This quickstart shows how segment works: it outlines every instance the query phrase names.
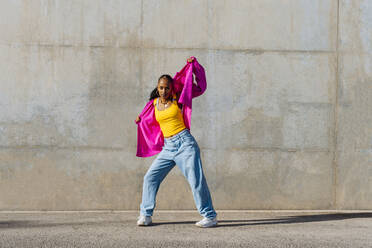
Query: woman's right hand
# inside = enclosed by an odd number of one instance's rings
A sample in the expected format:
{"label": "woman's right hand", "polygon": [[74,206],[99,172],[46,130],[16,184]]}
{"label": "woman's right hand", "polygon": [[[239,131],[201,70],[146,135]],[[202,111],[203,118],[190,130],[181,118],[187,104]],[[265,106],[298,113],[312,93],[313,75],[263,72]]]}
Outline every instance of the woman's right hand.
{"label": "woman's right hand", "polygon": [[140,121],[140,117],[138,116],[137,115],[136,122],[139,122]]}
{"label": "woman's right hand", "polygon": [[193,56],[192,56],[188,58],[187,61],[189,63],[193,62],[194,58]]}

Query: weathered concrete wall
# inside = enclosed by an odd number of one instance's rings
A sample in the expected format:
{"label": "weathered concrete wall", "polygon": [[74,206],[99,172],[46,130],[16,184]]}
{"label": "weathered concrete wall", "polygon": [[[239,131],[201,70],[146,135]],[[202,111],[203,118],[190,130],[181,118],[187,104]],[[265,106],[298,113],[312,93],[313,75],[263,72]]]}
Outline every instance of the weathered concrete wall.
{"label": "weathered concrete wall", "polygon": [[[79,0],[18,0],[8,1],[2,0],[0,7],[0,210],[75,210],[98,209],[138,209],[141,200],[143,176],[155,157],[135,158],[137,129],[134,120],[143,107],[159,76],[164,73],[174,74],[184,66],[187,57],[194,55],[206,69],[208,90],[193,102],[192,133],[201,147],[203,165],[216,209],[372,209],[372,30],[372,2],[368,0],[261,1],[223,0],[186,1],[158,0]],[[175,167],[161,185],[157,199],[157,209],[195,209],[191,192],[179,169]]]}
{"label": "weathered concrete wall", "polygon": [[359,208],[372,209],[372,1],[368,0],[352,1],[341,1],[339,15],[338,72],[338,103],[336,107],[338,120],[336,125],[337,135],[337,147],[336,162],[337,168],[336,193],[336,205],[342,208],[356,209]]}

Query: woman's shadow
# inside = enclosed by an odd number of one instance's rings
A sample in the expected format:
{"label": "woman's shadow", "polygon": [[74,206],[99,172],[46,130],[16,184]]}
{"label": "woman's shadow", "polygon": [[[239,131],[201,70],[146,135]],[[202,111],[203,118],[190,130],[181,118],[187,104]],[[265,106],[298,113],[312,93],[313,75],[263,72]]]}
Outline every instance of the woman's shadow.
{"label": "woman's shadow", "polygon": [[[361,212],[359,213],[343,213],[325,214],[303,215],[282,216],[277,218],[261,219],[243,219],[239,220],[235,219],[231,220],[221,219],[223,220],[218,220],[218,225],[214,227],[220,227],[245,226],[263,225],[284,224],[302,223],[313,222],[327,221],[342,220],[356,218],[372,218],[372,212]],[[155,223],[151,224],[154,226],[158,225],[177,224],[194,224],[194,221],[182,221],[178,222],[163,222]]]}

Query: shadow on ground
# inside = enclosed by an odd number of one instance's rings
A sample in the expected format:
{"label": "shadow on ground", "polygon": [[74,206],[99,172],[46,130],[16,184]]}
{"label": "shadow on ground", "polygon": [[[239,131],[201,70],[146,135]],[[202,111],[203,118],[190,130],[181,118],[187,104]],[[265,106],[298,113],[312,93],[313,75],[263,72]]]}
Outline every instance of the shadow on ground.
{"label": "shadow on ground", "polygon": [[[306,215],[284,216],[278,218],[270,219],[240,219],[228,220],[224,219],[218,220],[218,227],[240,226],[261,225],[283,224],[302,223],[310,222],[329,221],[349,219],[356,218],[372,218],[372,213],[368,212],[364,213],[363,212],[359,213],[346,213],[326,214]],[[194,224],[194,221],[185,221],[175,222],[167,222],[153,223],[154,226],[158,225],[177,224]]]}
{"label": "shadow on ground", "polygon": [[[277,218],[261,219],[236,219],[230,220],[222,219],[218,220],[218,227],[248,226],[257,225],[289,224],[296,223],[318,222],[323,221],[327,221],[342,220],[356,218],[372,218],[372,212],[361,212],[359,213],[344,213],[326,214],[304,215],[282,216]],[[21,228],[44,227],[67,226],[71,226],[73,227],[94,225],[123,224],[131,224],[136,222],[132,220],[99,221],[73,222],[51,223],[44,223],[40,221],[11,221],[0,221],[0,229],[5,228]],[[194,225],[196,221],[180,221],[158,222],[154,221],[152,226],[167,225],[173,225],[177,224],[186,225],[190,224]]]}

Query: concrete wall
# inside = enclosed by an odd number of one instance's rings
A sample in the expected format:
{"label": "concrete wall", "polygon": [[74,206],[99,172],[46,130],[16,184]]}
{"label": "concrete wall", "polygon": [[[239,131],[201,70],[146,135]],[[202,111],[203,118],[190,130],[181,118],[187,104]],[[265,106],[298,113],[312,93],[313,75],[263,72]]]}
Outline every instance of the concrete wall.
{"label": "concrete wall", "polygon": [[[216,209],[372,209],[372,1],[368,0],[234,0],[230,1],[216,0],[127,0],[0,0],[0,210],[76,210],[99,209],[138,209],[141,200],[143,176],[155,157],[139,158],[135,157],[137,132],[134,120],[145,104],[160,75],[166,73],[173,75],[184,66],[187,57],[195,55],[206,70],[208,90],[193,102],[192,133],[201,147],[203,165]],[[161,185],[157,199],[157,209],[196,209],[191,192],[179,169],[175,167]]]}

